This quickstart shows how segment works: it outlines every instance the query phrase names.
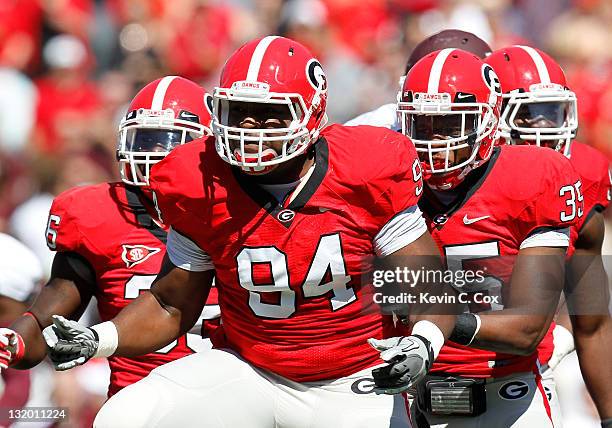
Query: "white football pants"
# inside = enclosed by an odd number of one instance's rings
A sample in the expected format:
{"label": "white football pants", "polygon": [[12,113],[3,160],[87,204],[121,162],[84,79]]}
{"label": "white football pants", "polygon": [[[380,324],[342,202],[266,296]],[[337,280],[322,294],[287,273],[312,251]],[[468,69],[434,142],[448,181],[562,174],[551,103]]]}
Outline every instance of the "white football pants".
{"label": "white football pants", "polygon": [[377,395],[372,392],[371,368],[343,378],[313,383],[298,383],[272,373],[255,368],[233,353],[223,350],[214,349],[185,357],[154,369],[147,377],[125,388],[108,400],[96,417],[93,427],[100,428],[176,427],[247,428],[410,428],[406,402],[402,395]]}

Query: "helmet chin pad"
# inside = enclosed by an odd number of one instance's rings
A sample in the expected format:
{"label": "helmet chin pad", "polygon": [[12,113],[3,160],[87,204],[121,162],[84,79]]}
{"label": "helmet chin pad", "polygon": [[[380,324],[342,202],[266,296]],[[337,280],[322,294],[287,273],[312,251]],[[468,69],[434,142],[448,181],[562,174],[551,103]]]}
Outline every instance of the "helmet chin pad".
{"label": "helmet chin pad", "polygon": [[450,190],[458,186],[463,180],[462,174],[464,172],[460,170],[455,170],[444,174],[431,174],[427,179],[427,183],[429,187],[435,190],[442,191]]}

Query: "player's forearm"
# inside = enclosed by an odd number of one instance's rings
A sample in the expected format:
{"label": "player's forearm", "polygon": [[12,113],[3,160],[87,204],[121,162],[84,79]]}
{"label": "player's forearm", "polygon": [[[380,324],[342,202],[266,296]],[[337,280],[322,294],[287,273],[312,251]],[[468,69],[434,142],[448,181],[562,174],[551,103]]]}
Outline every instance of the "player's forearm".
{"label": "player's forearm", "polygon": [[32,316],[25,315],[20,317],[11,324],[10,328],[18,333],[23,339],[25,347],[25,352],[23,358],[13,365],[11,365],[12,368],[21,369],[28,369],[33,367],[40,363],[46,356],[46,345],[39,326],[37,322]]}
{"label": "player's forearm", "polygon": [[565,270],[565,248],[549,247],[532,247],[520,250],[514,264],[508,295],[504,300],[504,309],[477,313],[479,327],[469,346],[476,348],[519,355],[531,355],[546,333],[554,316],[562,289]]}
{"label": "player's forearm", "polygon": [[210,289],[214,275],[212,270],[195,272],[184,270],[173,265],[166,256],[159,273],[150,290],[142,294],[119,313],[112,321],[117,330],[107,329],[109,333],[117,335],[114,344],[112,340],[105,342],[100,338],[100,346],[108,346],[110,350],[116,344],[113,354],[123,356],[135,356],[153,352],[168,344],[182,334],[186,333],[194,325],[202,311]]}
{"label": "player's forearm", "polygon": [[481,349],[519,355],[529,355],[533,353],[546,333],[552,319],[552,315],[532,315],[528,316],[516,310],[504,310],[493,313],[482,313],[478,314],[480,321],[479,329],[470,346]]}
{"label": "player's forearm", "polygon": [[612,391],[610,387],[612,380],[612,364],[610,364],[610,356],[612,352],[612,320],[608,314],[599,316],[572,316],[572,321],[574,329],[574,337],[582,373],[585,383],[602,419],[612,418]]}
{"label": "player's forearm", "polygon": [[180,326],[181,322],[180,312],[173,308],[165,306],[158,301],[150,292],[145,292],[121,311],[112,321],[116,328],[118,337],[118,345],[113,355],[132,357],[153,352],[168,344],[181,334]]}
{"label": "player's forearm", "polygon": [[445,339],[448,339],[452,332],[455,325],[456,317],[455,315],[419,315],[410,320],[413,325],[420,321],[424,320],[429,321],[436,325],[440,330],[444,336]]}

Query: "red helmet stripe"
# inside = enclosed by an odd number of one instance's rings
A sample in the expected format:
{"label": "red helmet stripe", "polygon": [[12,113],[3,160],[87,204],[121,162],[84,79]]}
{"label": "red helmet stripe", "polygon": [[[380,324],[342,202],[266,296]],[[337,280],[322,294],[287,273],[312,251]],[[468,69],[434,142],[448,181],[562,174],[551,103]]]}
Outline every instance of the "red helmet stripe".
{"label": "red helmet stripe", "polygon": [[166,76],[161,79],[158,84],[155,90],[151,106],[151,110],[162,110],[164,101],[168,88],[172,81],[178,76]]}
{"label": "red helmet stripe", "polygon": [[259,72],[263,58],[269,46],[275,39],[279,38],[279,36],[268,36],[261,39],[255,49],[253,53],[250,61],[246,79],[248,81],[257,81],[258,79]]}
{"label": "red helmet stripe", "polygon": [[531,58],[535,65],[539,75],[540,83],[551,83],[549,73],[545,63],[541,55],[534,49],[528,46],[518,45],[517,46],[525,51]]}
{"label": "red helmet stripe", "polygon": [[446,48],[439,52],[434,60],[430,71],[428,83],[427,93],[438,93],[440,80],[443,67],[447,58],[455,49],[453,48]]}

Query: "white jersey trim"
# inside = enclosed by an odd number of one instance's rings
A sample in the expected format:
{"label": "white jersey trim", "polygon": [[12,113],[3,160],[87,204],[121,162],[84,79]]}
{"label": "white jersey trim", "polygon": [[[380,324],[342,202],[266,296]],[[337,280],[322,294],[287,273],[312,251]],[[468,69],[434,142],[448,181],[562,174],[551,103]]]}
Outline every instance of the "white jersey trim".
{"label": "white jersey trim", "polygon": [[564,229],[549,230],[543,231],[529,236],[520,244],[520,249],[538,247],[569,247],[569,237],[570,235],[569,228],[562,228]]}
{"label": "white jersey trim", "polygon": [[167,237],[167,242],[166,247],[168,256],[170,260],[175,266],[188,271],[201,272],[214,269],[214,265],[209,255],[198,246],[195,242],[176,231],[170,228]]}
{"label": "white jersey trim", "polygon": [[427,232],[427,225],[419,208],[415,205],[397,214],[387,224],[386,223],[375,237],[373,242],[375,252],[378,257],[385,257],[393,253],[410,244]]}

